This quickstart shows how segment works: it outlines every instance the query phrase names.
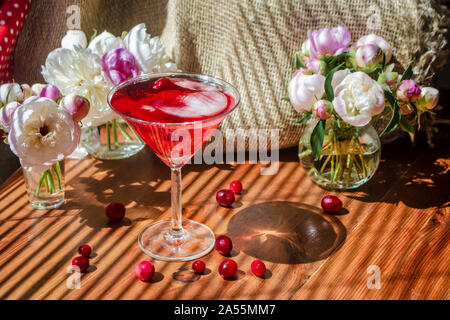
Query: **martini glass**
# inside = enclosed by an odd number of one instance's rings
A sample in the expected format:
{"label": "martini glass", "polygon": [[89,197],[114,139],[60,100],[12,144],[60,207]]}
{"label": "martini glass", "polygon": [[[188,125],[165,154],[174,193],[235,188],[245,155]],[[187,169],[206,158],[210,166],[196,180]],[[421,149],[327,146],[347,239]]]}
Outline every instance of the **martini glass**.
{"label": "martini glass", "polygon": [[182,219],[182,204],[181,169],[188,160],[199,150],[221,123],[239,104],[240,98],[238,91],[231,85],[222,80],[204,75],[180,73],[162,73],[143,75],[126,81],[113,88],[108,97],[108,104],[128,123],[156,154],[171,170],[171,207],[172,215],[171,219],[152,223],[142,231],[138,238],[138,242],[142,250],[147,254],[157,259],[168,261],[186,261],[196,259],[210,252],[214,246],[215,236],[208,226],[192,220]]}

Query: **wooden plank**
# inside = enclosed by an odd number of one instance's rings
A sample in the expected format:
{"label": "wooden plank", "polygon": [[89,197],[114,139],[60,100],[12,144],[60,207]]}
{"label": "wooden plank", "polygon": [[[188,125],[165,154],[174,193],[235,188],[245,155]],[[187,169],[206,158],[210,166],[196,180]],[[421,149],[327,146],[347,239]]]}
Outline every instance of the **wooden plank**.
{"label": "wooden plank", "polygon": [[[152,221],[170,218],[170,191],[169,170],[147,149],[132,158],[119,161],[100,161],[88,158],[78,162],[69,160],[66,173],[67,201],[63,208],[49,211],[34,210],[28,203],[23,182],[17,175],[1,188],[0,199],[0,298],[5,299],[275,299],[302,298],[306,295],[318,296],[330,283],[317,276],[333,261],[341,266],[363,259],[373,250],[375,239],[369,237],[357,250],[347,249],[373,227],[378,228],[373,214],[383,206],[389,211],[387,204],[378,203],[406,169],[405,164],[412,164],[414,159],[403,159],[403,165],[393,161],[383,161],[375,180],[357,192],[339,194],[350,213],[339,216],[330,216],[322,213],[318,206],[323,195],[329,193],[314,185],[298,164],[295,148],[283,152],[279,171],[275,176],[260,176],[261,165],[190,165],[183,169],[183,194],[184,216],[207,224],[218,234],[226,233],[233,237],[235,248],[233,257],[239,264],[238,280],[231,281],[222,279],[217,272],[217,265],[226,258],[214,251],[203,258],[209,270],[206,275],[196,276],[189,270],[190,263],[154,261],[157,273],[152,283],[140,282],[134,275],[134,266],[140,261],[148,258],[137,246],[137,237],[141,230]],[[67,271],[79,245],[89,243],[94,249],[90,272],[81,275],[81,289],[69,290],[65,282],[71,275]],[[427,261],[414,276],[422,289],[422,274],[436,273],[436,281],[448,281],[443,268],[448,261],[448,248],[438,241],[439,236],[429,237],[438,249],[428,252]],[[376,215],[386,220],[386,236],[394,234],[400,224],[405,224],[405,230],[422,230],[427,235],[423,219],[417,216],[416,210],[405,206],[399,216],[393,211],[390,216]],[[219,207],[215,200],[215,193],[234,179],[241,180],[245,190],[232,209]],[[123,202],[127,208],[126,219],[118,225],[110,225],[104,214],[105,205],[113,201]],[[250,271],[250,264],[255,257],[263,259],[269,270],[266,279],[256,278]],[[417,244],[410,250],[408,246],[398,247],[404,254],[422,254],[424,242],[417,238]],[[334,290],[336,296],[348,296],[346,288]],[[425,291],[425,296],[436,297],[435,291]],[[396,287],[397,283],[385,282],[388,288]],[[392,296],[381,292],[381,298]],[[344,253],[344,259],[335,258]],[[400,275],[407,277],[407,272]]]}
{"label": "wooden plank", "polygon": [[[450,241],[449,181],[448,177],[450,160],[423,154],[393,186],[347,240],[341,250],[327,260],[298,293],[293,296],[294,299],[450,299]],[[369,285],[373,283],[374,270],[370,266],[378,266],[380,273],[380,289]],[[444,150],[436,150],[434,154],[445,154]]]}

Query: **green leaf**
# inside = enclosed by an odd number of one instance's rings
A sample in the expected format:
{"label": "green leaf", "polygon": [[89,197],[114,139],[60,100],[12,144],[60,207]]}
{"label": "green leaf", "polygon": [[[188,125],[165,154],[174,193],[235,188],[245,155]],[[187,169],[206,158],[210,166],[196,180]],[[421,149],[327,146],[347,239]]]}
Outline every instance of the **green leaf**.
{"label": "green leaf", "polygon": [[400,122],[399,123],[402,130],[408,133],[410,137],[412,142],[414,142],[415,135],[415,131],[413,127],[410,123],[405,117],[401,116]]}
{"label": "green leaf", "polygon": [[296,123],[301,124],[306,123],[308,121],[313,117],[313,114],[311,113],[307,113],[309,114],[304,115],[304,117]]}
{"label": "green leaf", "polygon": [[300,52],[297,52],[294,57],[294,66],[295,70],[297,70],[301,68],[306,68],[306,66],[302,63],[301,59],[301,55]]}
{"label": "green leaf", "polygon": [[390,90],[385,90],[384,93],[386,99],[390,104],[392,106],[394,105],[396,101],[393,95]]}
{"label": "green leaf", "polygon": [[392,113],[391,118],[389,122],[383,131],[381,132],[380,136],[381,136],[387,132],[390,132],[397,128],[401,118],[401,112],[397,102],[396,100],[393,105]]}
{"label": "green leaf", "polygon": [[331,84],[334,74],[337,71],[345,64],[343,63],[341,63],[330,71],[326,78],[325,83],[325,87],[326,99],[331,102],[334,100],[334,91]]}
{"label": "green leaf", "polygon": [[411,79],[412,75],[413,75],[412,68],[413,61],[410,61],[400,80],[400,82],[404,80],[408,80]]}
{"label": "green leaf", "polygon": [[312,153],[314,160],[318,160],[320,156],[324,139],[325,127],[325,121],[327,120],[320,120],[317,124],[312,133],[310,139],[310,141]]}
{"label": "green leaf", "polygon": [[289,96],[287,96],[289,95],[285,96],[281,99],[288,102],[290,102]]}
{"label": "green leaf", "polygon": [[12,90],[12,86],[11,86],[7,94],[5,102],[5,105],[8,104],[9,100],[8,102],[10,94]]}

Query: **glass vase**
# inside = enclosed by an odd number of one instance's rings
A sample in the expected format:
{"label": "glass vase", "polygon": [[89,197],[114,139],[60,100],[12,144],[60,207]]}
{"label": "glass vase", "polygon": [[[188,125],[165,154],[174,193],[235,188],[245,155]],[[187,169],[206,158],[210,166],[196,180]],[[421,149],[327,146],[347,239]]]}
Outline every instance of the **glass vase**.
{"label": "glass vase", "polygon": [[128,158],[136,154],[144,148],[145,144],[141,139],[127,123],[120,119],[116,119],[96,127],[86,127],[82,129],[81,144],[91,156],[100,159],[111,160]]}
{"label": "glass vase", "polygon": [[26,169],[22,167],[26,187],[30,204],[37,209],[44,210],[57,208],[63,204],[65,200],[65,163],[63,159],[62,161],[56,163],[46,170]]}
{"label": "glass vase", "polygon": [[326,189],[333,190],[346,190],[358,188],[370,180],[377,170],[380,161],[381,149],[381,145],[379,137],[375,129],[369,124],[363,127],[355,127],[345,123],[330,119],[326,121],[324,140],[321,153],[316,159],[313,158],[310,141],[311,134],[318,120],[310,120],[299,143],[299,155],[301,163],[313,181],[320,186]]}

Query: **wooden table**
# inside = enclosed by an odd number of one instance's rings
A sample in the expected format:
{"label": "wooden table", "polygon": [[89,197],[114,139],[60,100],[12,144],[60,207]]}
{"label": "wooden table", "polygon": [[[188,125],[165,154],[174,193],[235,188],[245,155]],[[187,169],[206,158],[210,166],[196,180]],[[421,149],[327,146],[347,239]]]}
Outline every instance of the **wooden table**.
{"label": "wooden table", "polygon": [[[204,258],[208,268],[206,275],[196,276],[189,270],[191,263],[154,261],[157,272],[151,283],[140,282],[134,275],[134,267],[140,260],[149,259],[138,247],[137,238],[141,230],[152,221],[168,218],[170,213],[170,191],[169,170],[147,148],[134,158],[118,161],[100,161],[89,158],[79,161],[69,161],[66,170],[67,201],[63,208],[49,211],[36,211],[28,203],[21,172],[17,172],[0,188],[0,299],[450,299],[450,272],[449,147],[423,152],[420,148],[410,149],[402,143],[384,149],[380,168],[373,180],[357,192],[339,193],[347,211],[340,215],[325,215],[320,209],[320,200],[327,192],[313,184],[298,163],[295,148],[281,151],[280,171],[274,176],[260,176],[261,165],[188,165],[183,170],[183,194],[184,216],[208,224],[216,234],[228,234],[233,238],[235,249],[232,254],[239,266],[237,280],[224,280],[218,275],[217,267],[225,258],[214,251]],[[89,272],[81,275],[81,289],[68,290],[66,281],[72,275],[66,272],[80,245],[90,243],[94,252]],[[234,179],[241,180],[245,190],[232,209],[218,206],[214,194]],[[125,203],[127,208],[126,219],[118,225],[109,224],[104,212],[105,205],[113,201]],[[249,269],[254,256],[264,260],[269,270],[264,279],[255,277]],[[369,286],[374,276],[378,266],[380,273],[380,289]]]}

